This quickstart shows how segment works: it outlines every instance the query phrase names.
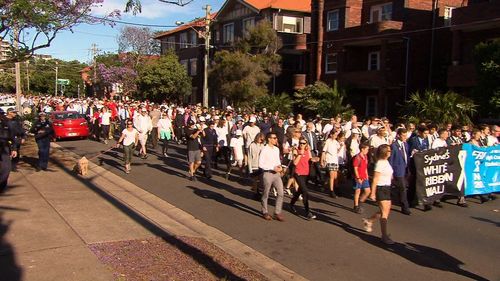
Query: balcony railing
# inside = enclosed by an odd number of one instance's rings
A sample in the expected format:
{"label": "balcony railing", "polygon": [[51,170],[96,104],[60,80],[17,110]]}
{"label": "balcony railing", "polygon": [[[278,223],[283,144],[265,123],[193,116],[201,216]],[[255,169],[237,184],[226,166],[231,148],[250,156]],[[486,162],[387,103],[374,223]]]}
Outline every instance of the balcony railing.
{"label": "balcony railing", "polygon": [[302,50],[307,50],[307,34],[297,34],[283,33],[279,33],[279,35],[282,41],[284,50],[285,49]]}

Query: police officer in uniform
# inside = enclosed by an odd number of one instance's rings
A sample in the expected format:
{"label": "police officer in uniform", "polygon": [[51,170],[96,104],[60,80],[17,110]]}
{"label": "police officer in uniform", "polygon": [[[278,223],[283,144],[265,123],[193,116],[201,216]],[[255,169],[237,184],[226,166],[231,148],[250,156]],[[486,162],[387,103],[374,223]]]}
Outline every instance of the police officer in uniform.
{"label": "police officer in uniform", "polygon": [[48,162],[49,160],[50,142],[53,135],[53,130],[51,122],[48,120],[45,112],[39,112],[39,120],[32,126],[31,132],[35,135],[35,139],[38,147],[39,153],[38,151],[39,157],[37,171],[43,170],[47,170]]}
{"label": "police officer in uniform", "polygon": [[2,110],[0,113],[0,193],[4,192],[7,186],[8,178],[11,171],[11,158],[16,157],[18,153],[11,148],[14,142],[12,132],[9,127],[7,118]]}
{"label": "police officer in uniform", "polygon": [[15,172],[17,171],[17,165],[19,161],[20,155],[20,148],[22,144],[24,144],[26,138],[26,134],[24,129],[21,123],[17,117],[17,110],[13,108],[9,108],[7,111],[7,115],[6,117],[8,121],[8,125],[10,129],[12,136],[13,140],[13,144],[12,146],[14,151],[16,151],[17,156],[12,158],[12,171]]}

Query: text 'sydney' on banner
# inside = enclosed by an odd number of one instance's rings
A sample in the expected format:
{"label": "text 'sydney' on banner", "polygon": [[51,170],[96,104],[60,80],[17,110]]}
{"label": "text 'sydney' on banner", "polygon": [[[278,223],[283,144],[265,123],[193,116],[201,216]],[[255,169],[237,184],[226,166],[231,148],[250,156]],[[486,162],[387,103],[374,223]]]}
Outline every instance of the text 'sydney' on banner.
{"label": "text 'sydney' on banner", "polygon": [[423,151],[415,153],[413,157],[414,159],[416,171],[416,191],[418,196],[424,204],[429,204],[439,199],[444,195],[463,196],[464,192],[463,184],[465,176],[462,169],[465,158],[465,153],[461,150],[461,146],[451,146],[442,148]]}
{"label": "text 'sydney' on banner", "polygon": [[488,147],[480,147],[469,144],[463,144],[462,149],[466,155],[464,170],[465,170],[465,195],[471,195],[491,193],[500,191],[500,145]]}

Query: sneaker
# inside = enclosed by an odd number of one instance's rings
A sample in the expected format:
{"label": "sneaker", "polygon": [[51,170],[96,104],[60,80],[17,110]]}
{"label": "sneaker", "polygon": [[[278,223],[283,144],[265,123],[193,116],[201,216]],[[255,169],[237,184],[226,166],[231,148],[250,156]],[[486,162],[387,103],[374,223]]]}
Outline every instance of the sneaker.
{"label": "sneaker", "polygon": [[370,233],[372,232],[372,228],[373,222],[368,219],[364,218],[362,219],[363,223],[363,228],[366,232]]}
{"label": "sneaker", "polygon": [[162,154],[165,156],[163,157],[168,157],[168,154],[166,153]]}
{"label": "sneaker", "polygon": [[286,187],[285,192],[287,195],[292,195],[292,193],[290,189],[288,187],[287,189]]}
{"label": "sneaker", "polygon": [[354,206],[353,208],[353,212],[358,214],[362,214],[363,212],[363,208],[362,208],[358,205],[359,206]]}
{"label": "sneaker", "polygon": [[390,235],[388,235],[383,237],[382,236],[382,240],[384,244],[391,245],[395,244],[395,243],[390,237]]}
{"label": "sneaker", "polygon": [[307,214],[307,219],[310,220],[316,219],[316,216],[310,212]]}
{"label": "sneaker", "polygon": [[303,198],[301,194],[298,199],[298,200],[303,201]]}

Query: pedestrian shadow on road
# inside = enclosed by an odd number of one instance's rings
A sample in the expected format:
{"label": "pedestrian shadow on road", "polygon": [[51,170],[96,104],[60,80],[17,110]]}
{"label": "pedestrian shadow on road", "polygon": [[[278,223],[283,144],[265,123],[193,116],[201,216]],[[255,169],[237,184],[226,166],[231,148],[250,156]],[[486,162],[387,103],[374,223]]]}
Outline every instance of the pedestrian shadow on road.
{"label": "pedestrian shadow on road", "polygon": [[500,227],[500,223],[499,221],[495,221],[488,219],[479,217],[471,216],[471,218],[479,221],[489,223],[496,226],[496,227]]}
{"label": "pedestrian shadow on road", "polygon": [[[219,279],[243,281],[244,279],[238,276],[205,253],[172,235],[146,219],[138,213],[108,193],[97,186],[88,179],[80,177],[77,175],[69,168],[54,158],[53,163],[65,172],[79,181],[121,211],[130,218],[155,235],[162,238],[166,242],[176,247],[184,253],[190,256],[201,265],[206,268]],[[20,272],[18,275],[18,279],[11,279],[15,281],[20,280]],[[3,228],[0,228],[0,234],[3,234]]]}
{"label": "pedestrian shadow on road", "polygon": [[[352,226],[346,223],[328,216],[321,210],[316,209],[317,220],[335,225],[347,232],[374,246],[399,256],[417,265],[438,270],[450,272],[475,280],[484,281],[489,281],[487,279],[467,270],[461,268],[464,264],[463,262],[443,251],[439,249],[434,248],[409,242],[403,243],[396,242],[394,245],[387,245],[382,242],[380,238],[367,233],[363,230]],[[360,219],[360,225],[362,224]]]}
{"label": "pedestrian shadow on road", "polygon": [[195,194],[205,199],[209,199],[214,200],[220,203],[230,206],[239,210],[259,217],[261,216],[261,212],[260,211],[242,203],[231,199],[226,197],[223,195],[213,191],[204,189],[201,189],[197,187],[191,186],[186,186],[187,188],[192,189]]}
{"label": "pedestrian shadow on road", "polygon": [[[0,276],[2,280],[17,281],[22,279],[23,274],[23,270],[18,264],[16,260],[15,254],[14,247],[8,242],[4,238],[10,227],[11,221],[5,221],[2,215],[0,215]],[[16,208],[8,208],[9,210],[13,210],[18,211]]]}

